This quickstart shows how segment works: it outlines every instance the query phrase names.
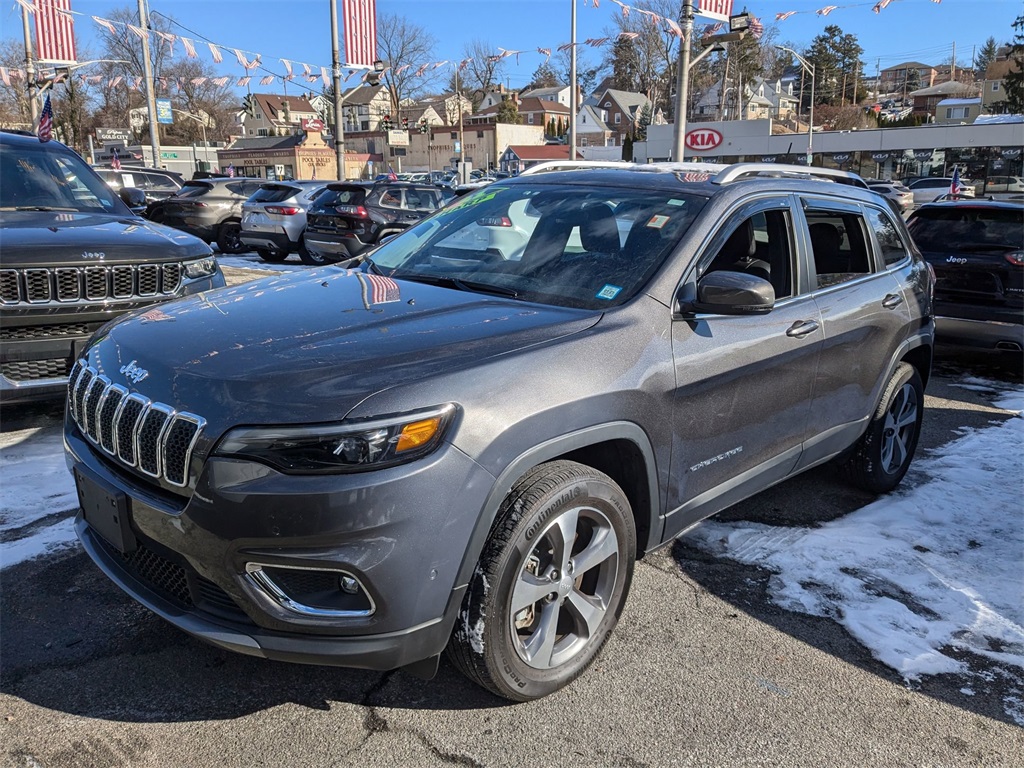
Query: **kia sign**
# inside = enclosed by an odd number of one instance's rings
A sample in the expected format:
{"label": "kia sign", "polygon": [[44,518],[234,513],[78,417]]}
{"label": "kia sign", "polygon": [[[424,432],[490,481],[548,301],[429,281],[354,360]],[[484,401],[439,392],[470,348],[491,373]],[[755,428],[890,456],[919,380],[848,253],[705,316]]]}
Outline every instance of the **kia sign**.
{"label": "kia sign", "polygon": [[709,128],[700,128],[688,132],[685,137],[685,145],[690,149],[697,151],[705,151],[714,149],[721,145],[723,140],[723,136],[719,131]]}
{"label": "kia sign", "polygon": [[851,157],[850,153],[839,153],[833,155],[833,159],[836,163],[840,164],[844,164],[850,161]]}
{"label": "kia sign", "polygon": [[324,122],[316,118],[311,119],[301,119],[301,129],[308,132],[310,131],[315,132],[323,132],[324,128]]}

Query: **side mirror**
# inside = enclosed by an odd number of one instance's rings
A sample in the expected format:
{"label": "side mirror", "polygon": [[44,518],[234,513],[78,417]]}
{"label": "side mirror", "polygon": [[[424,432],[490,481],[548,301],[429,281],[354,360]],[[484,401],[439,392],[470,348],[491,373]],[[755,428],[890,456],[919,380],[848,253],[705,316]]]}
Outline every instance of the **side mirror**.
{"label": "side mirror", "polygon": [[146,203],[145,193],[140,189],[133,187],[124,187],[119,190],[118,194],[121,199],[129,208],[134,209],[145,207]]}
{"label": "side mirror", "polygon": [[704,313],[734,315],[764,314],[773,310],[775,298],[774,288],[768,281],[756,276],[738,272],[724,271],[716,271],[705,275],[698,282],[696,299],[679,298],[679,313],[684,314]]}

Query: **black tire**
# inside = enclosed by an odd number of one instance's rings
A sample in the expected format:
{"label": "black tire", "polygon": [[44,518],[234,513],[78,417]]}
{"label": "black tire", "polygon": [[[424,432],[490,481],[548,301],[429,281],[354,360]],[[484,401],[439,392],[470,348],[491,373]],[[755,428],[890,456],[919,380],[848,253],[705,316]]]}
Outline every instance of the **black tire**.
{"label": "black tire", "polygon": [[288,253],[284,251],[267,249],[265,248],[256,248],[255,250],[260,259],[269,263],[280,263],[286,260]]}
{"label": "black tire", "polygon": [[228,221],[221,224],[218,230],[217,239],[217,244],[221,253],[226,254],[238,254],[246,251],[246,247],[242,242],[240,236],[241,229],[239,221]]}
{"label": "black tire", "polygon": [[299,251],[300,260],[303,264],[311,266],[323,266],[337,263],[340,259],[331,254],[315,252],[304,248]]}
{"label": "black tire", "polygon": [[918,371],[908,363],[900,363],[884,388],[879,404],[866,432],[854,447],[853,451],[840,466],[842,474],[848,482],[871,492],[880,494],[890,492],[900,483],[910,466],[918,441],[923,416],[924,390]]}
{"label": "black tire", "polygon": [[[621,488],[607,475],[575,462],[555,461],[531,469],[513,487],[502,504],[468,588],[448,648],[449,658],[468,678],[497,695],[517,702],[544,697],[576,679],[594,660],[617,623],[631,584],[636,548],[635,524],[629,503]],[[562,546],[570,529],[573,535],[568,548]]]}

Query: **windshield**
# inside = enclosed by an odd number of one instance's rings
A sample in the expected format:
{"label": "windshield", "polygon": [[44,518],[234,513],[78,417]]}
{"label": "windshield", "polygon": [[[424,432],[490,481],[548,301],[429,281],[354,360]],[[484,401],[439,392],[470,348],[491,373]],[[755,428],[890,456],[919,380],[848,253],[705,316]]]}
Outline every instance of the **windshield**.
{"label": "windshield", "polygon": [[32,145],[0,144],[0,208],[7,210],[54,210],[90,213],[107,213],[127,216],[130,212],[114,192],[78,155],[71,152],[48,147],[44,144]]}
{"label": "windshield", "polygon": [[524,300],[573,307],[601,309],[623,303],[636,294],[679,241],[705,203],[707,198],[667,191],[516,183],[508,186],[493,185],[470,194],[388,242],[373,253],[373,266],[391,277],[446,285],[459,289],[494,293]]}
{"label": "windshield", "polygon": [[916,212],[908,225],[911,235],[920,249],[941,251],[977,249],[981,247],[1024,249],[1024,206],[1018,209],[1002,208],[985,208],[978,206],[957,206],[948,208],[923,208]]}

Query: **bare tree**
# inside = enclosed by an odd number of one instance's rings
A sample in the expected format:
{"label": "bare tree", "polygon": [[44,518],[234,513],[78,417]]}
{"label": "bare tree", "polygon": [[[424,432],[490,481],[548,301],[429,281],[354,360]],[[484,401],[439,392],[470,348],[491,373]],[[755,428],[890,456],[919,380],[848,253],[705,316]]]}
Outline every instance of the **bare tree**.
{"label": "bare tree", "polygon": [[[27,85],[23,79],[12,79],[11,87],[0,87],[0,127],[14,129],[28,129],[31,125],[31,119]],[[25,51],[23,45],[13,40],[8,39],[0,42],[0,65],[9,69],[19,69],[25,66]]]}
{"label": "bare tree", "polygon": [[499,84],[504,77],[507,69],[505,59],[500,57],[500,53],[494,45],[482,40],[475,40],[464,46],[464,59],[469,59],[466,67],[460,71],[461,88],[473,102],[475,108],[490,89]]}
{"label": "bare tree", "polygon": [[432,63],[436,41],[425,29],[395,14],[385,13],[378,16],[377,35],[378,50],[388,67],[382,79],[390,98],[392,115],[398,116],[403,101],[421,95],[438,80],[432,68],[421,71],[419,69]]}

